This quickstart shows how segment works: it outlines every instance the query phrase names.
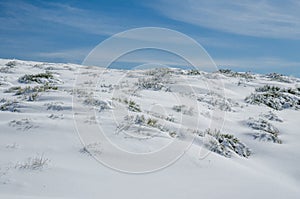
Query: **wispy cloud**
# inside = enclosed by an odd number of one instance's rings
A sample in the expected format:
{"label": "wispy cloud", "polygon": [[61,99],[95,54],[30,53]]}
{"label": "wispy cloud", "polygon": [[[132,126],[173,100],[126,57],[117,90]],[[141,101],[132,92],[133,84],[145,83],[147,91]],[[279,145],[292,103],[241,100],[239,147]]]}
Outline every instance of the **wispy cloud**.
{"label": "wispy cloud", "polygon": [[263,1],[255,0],[235,1],[215,0],[208,1],[206,0],[191,0],[187,1],[175,0],[171,1],[163,0],[159,0],[159,3],[156,3],[149,5],[160,12],[162,14],[172,19],[196,25],[231,33],[253,36],[277,38],[287,38],[300,39],[300,2],[297,0],[289,0],[280,2],[278,1],[267,0]]}
{"label": "wispy cloud", "polygon": [[250,67],[254,69],[256,69],[262,67],[268,67],[266,66],[272,67],[270,66],[279,67],[298,67],[300,66],[300,62],[292,61],[290,61],[283,59],[275,57],[260,57],[253,59],[254,58],[249,58],[229,59],[216,59],[215,61],[217,65],[229,66],[234,67]]}
{"label": "wispy cloud", "polygon": [[88,54],[89,53],[91,49],[89,48],[79,48],[75,49],[67,49],[58,51],[40,52],[36,53],[32,53],[32,56],[41,59],[47,59],[51,60],[54,59],[61,62],[69,62],[71,61],[75,63],[80,64]]}
{"label": "wispy cloud", "polygon": [[[42,2],[39,6],[22,1],[18,1],[18,3],[11,1],[5,2],[0,2],[0,6],[4,12],[4,16],[0,17],[0,21],[1,25],[0,29],[5,30],[25,30],[27,27],[23,25],[28,24],[32,25],[40,23],[47,22],[63,25],[75,28],[87,33],[103,35],[110,35],[119,31],[123,28],[117,23],[116,19],[108,15],[107,13],[95,12],[88,10],[86,10],[65,4],[60,3]],[[39,26],[31,26],[30,28],[35,29],[33,30],[38,32]]]}

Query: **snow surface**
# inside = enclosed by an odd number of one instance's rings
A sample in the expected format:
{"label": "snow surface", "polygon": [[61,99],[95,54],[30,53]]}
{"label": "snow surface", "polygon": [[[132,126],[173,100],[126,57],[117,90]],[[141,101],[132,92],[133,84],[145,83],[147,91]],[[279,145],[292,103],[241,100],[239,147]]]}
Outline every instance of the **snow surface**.
{"label": "snow surface", "polygon": [[[263,75],[253,74],[250,78],[224,73],[205,73],[190,75],[180,69],[126,71],[83,66],[71,64],[56,64],[16,60],[11,64],[6,64],[12,60],[0,59],[0,122],[0,199],[71,198],[198,198],[300,198],[300,152],[299,109],[291,107],[279,111],[262,104],[250,104],[245,102],[245,98],[256,91],[254,89],[268,84],[284,88],[299,88],[299,79],[286,77],[290,81],[283,81]],[[163,169],[154,172],[142,174],[131,174],[117,171],[101,164],[88,153],[97,142],[84,147],[81,142],[74,121],[74,114],[80,114],[72,110],[72,98],[74,94],[83,107],[94,108],[96,117],[86,118],[86,125],[92,125],[98,122],[108,138],[119,147],[129,152],[142,153],[157,151],[171,143],[175,138],[183,141],[189,136],[195,135],[195,140],[184,155],[173,164]],[[211,120],[221,121],[222,129],[219,133],[232,135],[252,151],[249,157],[240,156],[232,150],[228,149],[231,155],[227,157],[213,151],[207,140],[216,139],[204,130],[211,128]],[[255,139],[257,135],[269,135],[267,131],[252,128],[247,123],[254,120],[264,120],[278,131],[278,138],[282,144],[265,139]],[[77,75],[83,75],[100,79],[93,94],[86,90],[74,86]],[[50,85],[54,88],[38,92],[36,98],[30,92],[17,95],[15,91],[9,89],[16,86],[24,87]],[[53,75],[50,79],[45,78],[38,82],[21,82],[17,80],[26,74],[41,74],[47,71]],[[226,99],[218,94],[221,87],[210,90],[206,84],[210,82],[223,82]],[[81,82],[82,88],[92,87],[96,85],[91,77],[91,81]],[[154,123],[146,123],[150,117]],[[129,106],[129,100],[134,102],[133,106]],[[299,96],[295,95],[293,99],[297,101]],[[142,114],[145,120],[141,119]]]}

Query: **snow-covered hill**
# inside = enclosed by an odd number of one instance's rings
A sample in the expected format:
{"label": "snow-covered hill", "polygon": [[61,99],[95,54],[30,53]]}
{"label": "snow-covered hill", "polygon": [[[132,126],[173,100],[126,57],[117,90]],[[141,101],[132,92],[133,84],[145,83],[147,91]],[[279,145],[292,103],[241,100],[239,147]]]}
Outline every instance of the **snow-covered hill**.
{"label": "snow-covered hill", "polygon": [[[300,107],[300,79],[274,74],[263,75],[247,73],[239,73],[226,70],[210,73],[192,70],[170,69],[155,69],[128,71],[83,66],[71,64],[60,64],[0,59],[0,198],[133,198],[266,198],[300,198],[300,133],[299,129]],[[106,137],[116,146],[129,153],[152,154],[170,146],[176,139],[187,151],[176,161],[161,169],[151,167],[152,162],[134,162],[108,148],[105,140],[99,140],[94,137],[85,137],[95,125],[100,126]],[[142,174],[131,174],[114,170],[133,171],[134,167],[140,172],[147,168],[158,171]],[[95,160],[93,156],[97,156],[117,165],[107,165],[116,169],[107,167]],[[161,163],[171,162],[171,156],[164,156]]]}

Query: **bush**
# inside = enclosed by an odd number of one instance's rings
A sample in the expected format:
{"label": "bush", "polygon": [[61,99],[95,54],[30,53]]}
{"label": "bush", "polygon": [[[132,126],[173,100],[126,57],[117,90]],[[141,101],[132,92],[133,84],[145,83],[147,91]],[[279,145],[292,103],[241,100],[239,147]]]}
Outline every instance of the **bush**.
{"label": "bush", "polygon": [[12,87],[5,91],[7,93],[15,93],[15,95],[22,95],[29,101],[36,101],[38,96],[39,96],[39,93],[48,91],[49,90],[58,90],[58,87],[50,85],[47,82],[45,85],[30,87],[32,86],[28,86],[23,88],[19,86]]}
{"label": "bush", "polygon": [[146,123],[148,126],[155,127],[158,121],[159,120],[149,118],[149,120],[148,118]]}
{"label": "bush", "polygon": [[272,141],[272,142],[281,144],[283,142],[278,138],[279,132],[279,130],[266,120],[260,118],[257,120],[253,118],[249,118],[247,124],[253,129],[260,131],[261,132],[253,134],[254,139],[258,139],[261,141]]}
{"label": "bush", "polygon": [[9,61],[9,62],[5,64],[5,66],[0,68],[0,72],[5,73],[10,73],[13,71],[9,70],[15,67],[13,66],[16,66],[17,62],[15,61]]}
{"label": "bush", "polygon": [[277,81],[287,83],[291,83],[292,81],[290,78],[281,74],[275,73],[269,73],[271,74],[267,74],[266,77],[274,81]]}
{"label": "bush", "polygon": [[189,108],[184,105],[174,105],[172,109],[177,112],[182,112],[183,114],[192,116],[193,114],[193,108],[191,107]]}
{"label": "bush", "polygon": [[40,170],[44,168],[46,166],[47,166],[50,161],[49,159],[45,158],[42,156],[35,156],[37,157],[28,158],[25,162],[21,163],[19,163],[14,167],[20,169],[36,170]]}
{"label": "bush", "polygon": [[12,68],[13,67],[17,65],[17,62],[15,61],[10,61],[5,64],[5,65]]}
{"label": "bush", "polygon": [[0,106],[0,111],[6,111],[15,112],[19,112],[19,102],[15,101],[8,100],[2,99],[1,98],[0,102],[4,103]]}
{"label": "bush", "polygon": [[131,100],[129,101],[125,100],[125,104],[127,101],[128,107],[128,108],[130,111],[137,112],[141,112],[140,106],[135,102]]}
{"label": "bush", "polygon": [[155,91],[162,90],[163,86],[164,87],[163,83],[160,82],[159,79],[155,78],[139,78],[138,81],[137,86],[141,89],[150,89]]}
{"label": "bush", "polygon": [[255,90],[256,92],[245,98],[245,102],[252,104],[263,104],[267,106],[276,110],[282,110],[288,108],[292,108],[299,109],[300,107],[300,99],[299,97],[300,95],[298,90],[289,88],[287,89],[282,89],[278,87],[267,85],[264,86],[256,89]]}
{"label": "bush", "polygon": [[229,69],[219,69],[218,72],[229,77],[238,77],[246,79],[255,79],[255,75],[254,77],[250,72],[244,72],[246,73],[240,72],[235,72]]}
{"label": "bush", "polygon": [[207,129],[204,133],[210,136],[210,138],[209,143],[205,145],[212,151],[226,157],[231,157],[233,152],[240,156],[248,158],[251,154],[251,152],[249,148],[234,136],[230,134],[221,134],[220,131],[216,130]]}
{"label": "bush", "polygon": [[92,106],[99,108],[99,111],[107,110],[112,108],[112,104],[111,101],[107,101],[95,99],[91,97],[88,98],[84,100],[84,104]]}
{"label": "bush", "polygon": [[47,73],[41,73],[34,75],[25,75],[19,78],[18,81],[21,83],[33,83],[31,82],[42,83],[53,82],[54,78],[53,74],[49,72],[45,72]]}
{"label": "bush", "polygon": [[165,85],[165,84],[169,83],[170,77],[170,75],[172,72],[173,71],[167,68],[158,68],[156,69],[155,69],[147,71],[146,72],[145,74],[150,76],[152,77],[146,78],[139,78],[137,83],[135,84],[141,89],[148,89],[156,91],[161,90],[170,91],[170,88]]}
{"label": "bush", "polygon": [[188,70],[186,74],[189,75],[201,75],[201,72],[199,70],[193,69],[192,70]]}
{"label": "bush", "polygon": [[283,122],[283,120],[277,116],[274,112],[270,111],[269,112],[265,114],[261,114],[260,116],[272,121],[281,122]]}

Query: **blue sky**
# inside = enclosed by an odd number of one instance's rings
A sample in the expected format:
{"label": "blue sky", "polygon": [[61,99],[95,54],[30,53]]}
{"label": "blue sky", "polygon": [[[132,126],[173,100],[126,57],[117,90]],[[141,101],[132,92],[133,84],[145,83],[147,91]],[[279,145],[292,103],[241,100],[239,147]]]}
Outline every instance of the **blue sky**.
{"label": "blue sky", "polygon": [[77,1],[70,0],[54,1],[20,1],[14,0],[8,1],[0,0],[0,36],[1,40],[0,51],[0,57],[42,61],[81,63],[87,54],[100,42],[108,38],[113,34],[133,28],[145,27],[150,26],[167,28],[179,31],[191,37],[200,43],[210,55],[218,66],[228,67],[240,71],[251,71],[263,73],[276,72],[300,76],[300,1],[296,0],[279,1],[273,0],[258,1],[254,0],[237,1],[167,0],[161,0],[143,1],[139,0]]}

